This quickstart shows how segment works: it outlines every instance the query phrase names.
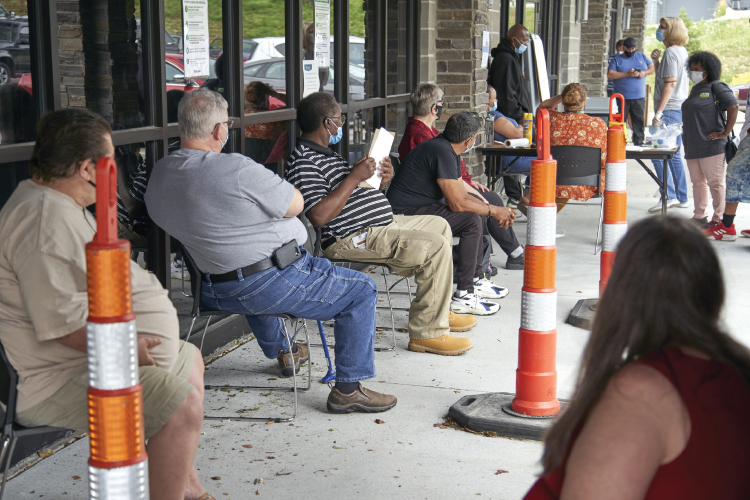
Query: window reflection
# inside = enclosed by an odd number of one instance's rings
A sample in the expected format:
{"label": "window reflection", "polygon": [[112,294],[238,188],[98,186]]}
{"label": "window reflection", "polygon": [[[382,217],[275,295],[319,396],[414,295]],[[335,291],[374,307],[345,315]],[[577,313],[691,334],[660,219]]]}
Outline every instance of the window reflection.
{"label": "window reflection", "polygon": [[32,95],[31,62],[31,54],[27,6],[25,1],[15,1],[11,6],[12,13],[4,9],[0,11],[0,145],[34,141],[37,116],[36,106]]}
{"label": "window reflection", "polygon": [[[273,163],[268,161],[270,155],[280,137],[286,133],[286,122],[272,122],[270,123],[258,123],[245,126],[245,154],[260,164]],[[286,107],[286,96],[274,90],[272,86],[262,81],[255,80],[250,82],[245,86],[244,96],[245,114],[252,114],[277,109],[282,109]]]}

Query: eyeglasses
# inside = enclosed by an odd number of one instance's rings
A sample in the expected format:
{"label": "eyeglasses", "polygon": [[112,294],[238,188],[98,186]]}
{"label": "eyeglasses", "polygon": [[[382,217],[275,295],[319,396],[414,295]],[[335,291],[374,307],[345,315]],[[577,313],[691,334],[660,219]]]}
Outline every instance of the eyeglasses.
{"label": "eyeglasses", "polygon": [[223,125],[226,124],[228,129],[231,129],[234,122],[234,120],[230,119],[228,119],[228,120],[224,122],[220,122],[215,124],[214,128],[219,125]]}
{"label": "eyeglasses", "polygon": [[340,115],[342,116],[330,117],[326,117],[327,119],[334,120],[338,120],[340,121],[342,126],[346,123],[346,116],[344,115]]}

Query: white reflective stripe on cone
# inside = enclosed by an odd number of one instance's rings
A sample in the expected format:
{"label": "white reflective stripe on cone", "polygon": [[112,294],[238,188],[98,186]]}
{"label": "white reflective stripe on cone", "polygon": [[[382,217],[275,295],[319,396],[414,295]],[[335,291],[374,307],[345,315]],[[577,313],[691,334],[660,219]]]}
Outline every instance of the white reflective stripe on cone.
{"label": "white reflective stripe on cone", "polygon": [[556,329],[556,316],[557,292],[543,293],[538,293],[522,291],[521,322],[521,328],[526,330],[537,331],[547,331]]}
{"label": "white reflective stripe on cone", "polygon": [[103,500],[149,500],[148,460],[136,464],[112,469],[105,469],[89,466],[89,484],[90,499]]}
{"label": "white reflective stripe on cone", "polygon": [[90,387],[103,390],[115,390],[133,387],[139,383],[137,341],[135,320],[127,322],[115,323],[87,323],[87,332],[89,383]]}
{"label": "white reflective stripe on cone", "polygon": [[556,221],[557,207],[540,207],[528,206],[527,237],[527,245],[534,246],[551,246],[555,245],[556,236]]}
{"label": "white reflective stripe on cone", "polygon": [[605,223],[603,226],[603,242],[602,251],[609,252],[615,252],[620,241],[625,235],[627,231],[627,224],[609,224]]}
{"label": "white reflective stripe on cone", "polygon": [[611,163],[607,163],[605,167],[605,191],[626,191],[626,183],[627,163],[623,162],[615,162]]}

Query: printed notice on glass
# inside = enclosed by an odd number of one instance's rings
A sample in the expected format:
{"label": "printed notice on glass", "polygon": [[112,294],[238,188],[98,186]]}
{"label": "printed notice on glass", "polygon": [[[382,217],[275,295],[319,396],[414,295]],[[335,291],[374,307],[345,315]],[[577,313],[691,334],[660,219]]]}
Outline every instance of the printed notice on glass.
{"label": "printed notice on glass", "polygon": [[312,93],[319,91],[320,87],[320,81],[318,68],[318,64],[316,60],[302,60],[303,70],[303,97],[305,97]]}
{"label": "printed notice on glass", "polygon": [[314,4],[315,6],[315,58],[319,68],[326,68],[330,67],[330,0],[315,0]]}
{"label": "printed notice on glass", "polygon": [[490,48],[490,31],[483,31],[482,51],[482,55],[481,68],[487,68],[488,64]]}
{"label": "printed notice on glass", "polygon": [[184,50],[183,54],[185,78],[207,78],[210,74],[209,41],[208,14],[208,0],[182,0],[182,17],[184,40]]}

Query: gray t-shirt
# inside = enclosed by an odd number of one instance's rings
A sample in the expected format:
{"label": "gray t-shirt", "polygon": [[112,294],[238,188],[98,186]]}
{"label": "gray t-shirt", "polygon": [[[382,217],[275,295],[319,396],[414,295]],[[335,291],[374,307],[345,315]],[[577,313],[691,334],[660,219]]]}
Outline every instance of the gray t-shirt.
{"label": "gray t-shirt", "polygon": [[708,134],[715,132],[723,132],[725,127],[719,114],[719,109],[725,111],[731,106],[738,104],[732,90],[724,82],[717,81],[709,83],[694,85],[689,96],[682,105],[683,125],[683,142],[685,150],[685,159],[698,159],[723,154],[728,139],[713,140],[708,138]]}
{"label": "gray t-shirt", "polygon": [[662,60],[655,74],[654,105],[654,111],[658,109],[665,83],[665,78],[672,77],[676,77],[676,85],[664,110],[680,110],[683,102],[687,97],[689,88],[687,71],[685,64],[688,57],[686,49],[681,46],[672,46],[667,48],[664,52]]}
{"label": "gray t-shirt", "polygon": [[295,217],[284,218],[294,196],[294,187],[264,167],[241,154],[225,154],[189,149],[181,149],[157,162],[151,175],[145,195],[145,202],[150,216],[156,224],[183,244],[202,272],[218,274],[244,267],[268,258],[276,249],[293,240],[302,246],[307,238],[307,233],[301,221]]}

